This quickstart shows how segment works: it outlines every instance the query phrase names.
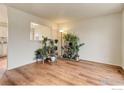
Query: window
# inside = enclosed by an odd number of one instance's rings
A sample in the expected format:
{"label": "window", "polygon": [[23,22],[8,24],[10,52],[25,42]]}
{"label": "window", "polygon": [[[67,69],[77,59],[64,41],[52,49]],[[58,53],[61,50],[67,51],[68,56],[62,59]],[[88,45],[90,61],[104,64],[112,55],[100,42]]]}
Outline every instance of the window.
{"label": "window", "polygon": [[30,38],[30,40],[42,40],[42,36],[49,37],[50,39],[51,35],[51,31],[50,28],[44,25],[36,24],[38,23],[31,22],[30,26],[31,25]]}

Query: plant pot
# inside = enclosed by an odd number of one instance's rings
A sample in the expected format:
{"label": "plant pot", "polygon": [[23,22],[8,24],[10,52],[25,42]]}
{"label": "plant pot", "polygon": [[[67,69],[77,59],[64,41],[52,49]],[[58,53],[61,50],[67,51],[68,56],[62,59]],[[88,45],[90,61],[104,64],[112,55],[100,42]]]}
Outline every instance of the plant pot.
{"label": "plant pot", "polygon": [[37,59],[37,61],[42,61],[42,59]]}
{"label": "plant pot", "polygon": [[52,62],[55,62],[56,61],[56,57],[54,56],[52,56],[51,59]]}
{"label": "plant pot", "polygon": [[76,60],[77,61],[79,61],[79,57],[77,55]]}

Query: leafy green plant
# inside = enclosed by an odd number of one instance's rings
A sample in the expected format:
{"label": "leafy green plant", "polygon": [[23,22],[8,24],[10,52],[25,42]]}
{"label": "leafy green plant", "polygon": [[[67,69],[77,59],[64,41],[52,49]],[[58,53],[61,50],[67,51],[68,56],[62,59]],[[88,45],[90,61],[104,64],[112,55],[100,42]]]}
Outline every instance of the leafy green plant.
{"label": "leafy green plant", "polygon": [[49,44],[48,48],[49,46],[48,50],[49,48],[49,53],[51,56],[55,56],[56,55],[57,45],[55,45],[59,42],[58,41],[56,38],[55,40],[49,39]]}
{"label": "leafy green plant", "polygon": [[55,56],[56,55],[57,45],[55,45],[59,42],[58,41],[57,39],[53,40],[54,39],[48,39],[48,38],[43,36],[42,38],[43,38],[42,42],[41,43],[42,47],[36,50],[35,53],[36,59],[39,58],[48,58],[48,56]]}
{"label": "leafy green plant", "polygon": [[79,44],[79,39],[76,35],[69,33],[63,36],[64,41],[64,45],[65,44],[63,48],[64,52],[63,57],[71,59],[76,59],[76,57],[79,57],[79,54],[78,54],[80,47],[84,45],[84,43]]}

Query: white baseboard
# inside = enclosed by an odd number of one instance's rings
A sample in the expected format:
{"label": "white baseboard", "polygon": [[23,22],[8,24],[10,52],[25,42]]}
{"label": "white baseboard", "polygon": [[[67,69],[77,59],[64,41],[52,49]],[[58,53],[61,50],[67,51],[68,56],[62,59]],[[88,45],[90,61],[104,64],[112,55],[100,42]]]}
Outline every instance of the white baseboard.
{"label": "white baseboard", "polygon": [[[117,66],[121,67],[121,65],[109,63],[105,63],[93,60],[88,60],[82,59],[80,60],[88,61],[96,63],[106,64],[110,65]],[[124,67],[123,68],[124,70]]]}

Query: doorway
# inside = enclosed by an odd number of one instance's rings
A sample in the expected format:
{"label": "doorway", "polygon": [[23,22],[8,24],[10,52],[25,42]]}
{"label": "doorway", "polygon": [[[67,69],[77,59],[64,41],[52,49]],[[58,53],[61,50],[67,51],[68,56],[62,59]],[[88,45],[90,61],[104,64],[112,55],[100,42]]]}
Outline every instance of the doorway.
{"label": "doorway", "polygon": [[7,11],[7,7],[4,5],[0,4],[0,79],[6,70],[7,68],[7,51],[8,37],[8,20]]}

